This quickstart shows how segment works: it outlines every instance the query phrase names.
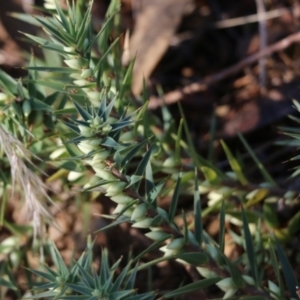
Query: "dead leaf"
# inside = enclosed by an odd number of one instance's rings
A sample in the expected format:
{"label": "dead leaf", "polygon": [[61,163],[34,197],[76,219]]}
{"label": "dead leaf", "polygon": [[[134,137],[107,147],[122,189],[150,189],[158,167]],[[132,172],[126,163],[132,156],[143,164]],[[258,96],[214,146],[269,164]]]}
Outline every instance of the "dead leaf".
{"label": "dead leaf", "polygon": [[135,95],[139,95],[142,89],[144,79],[148,79],[157,64],[167,49],[172,38],[181,20],[186,8],[191,6],[192,0],[154,0],[150,1],[141,1],[142,5],[141,9],[138,13],[134,32],[130,40],[129,46],[130,56],[132,60],[136,55],[136,59],[133,74],[132,91]]}

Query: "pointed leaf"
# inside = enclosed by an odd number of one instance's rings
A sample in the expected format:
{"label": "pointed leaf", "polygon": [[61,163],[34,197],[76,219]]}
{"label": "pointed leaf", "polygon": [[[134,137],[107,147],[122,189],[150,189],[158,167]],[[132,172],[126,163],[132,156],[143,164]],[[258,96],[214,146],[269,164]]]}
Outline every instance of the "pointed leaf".
{"label": "pointed leaf", "polygon": [[126,155],[123,159],[120,167],[122,168],[129,162],[130,162],[133,157],[135,157],[138,152],[146,142],[146,140],[145,140],[141,142],[133,146],[133,147]]}
{"label": "pointed leaf", "polygon": [[282,269],[286,283],[287,286],[291,296],[296,299],[297,298],[296,287],[297,286],[298,286],[297,280],[295,276],[294,271],[289,262],[286,255],[283,250],[280,244],[276,238],[275,237],[276,246],[278,255]]}
{"label": "pointed leaf", "polygon": [[74,101],[73,102],[75,107],[78,112],[82,118],[86,121],[91,120],[92,118],[92,116],[78,104]]}
{"label": "pointed leaf", "polygon": [[225,203],[223,199],[220,213],[220,222],[219,229],[220,227],[219,234],[219,247],[221,252],[224,253],[225,242]]}
{"label": "pointed leaf", "polygon": [[248,183],[246,178],[244,175],[240,165],[238,161],[232,154],[230,150],[227,146],[223,140],[220,141],[226,155],[230,165],[232,169],[235,173],[236,174],[238,179],[240,182],[240,183],[244,185]]}
{"label": "pointed leaf", "polygon": [[242,134],[238,133],[238,136],[241,141],[245,147],[248,152],[251,156],[253,160],[256,164],[258,168],[263,176],[265,180],[273,186],[276,186],[276,182],[273,179],[269,173],[263,165],[259,160],[254,152],[249,145],[245,139]]}
{"label": "pointed leaf", "polygon": [[169,210],[169,221],[171,221],[171,223],[174,219],[178,204],[179,192],[181,181],[182,173],[180,173],[177,179],[176,185],[174,191],[172,198],[172,199]]}
{"label": "pointed leaf", "polygon": [[164,295],[163,298],[163,299],[167,299],[177,297],[181,295],[187,294],[187,293],[202,289],[206,288],[212,285],[213,285],[222,279],[223,278],[217,277],[212,277],[214,278],[205,279],[186,285],[175,290]]}
{"label": "pointed leaf", "polygon": [[[134,174],[137,175],[141,176],[143,175],[147,165],[152,153],[152,146],[151,146],[143,157],[138,166]],[[135,188],[137,191],[140,185],[140,182],[138,182],[135,186]]]}
{"label": "pointed leaf", "polygon": [[194,192],[194,234],[199,246],[201,247],[202,241],[202,233],[203,229],[202,222],[201,203],[199,190],[197,169],[195,167]]}
{"label": "pointed leaf", "polygon": [[192,252],[188,253],[184,253],[176,255],[176,258],[183,260],[190,264],[194,266],[199,266],[204,264],[208,262],[208,258],[206,254],[205,253],[195,252]]}
{"label": "pointed leaf", "polygon": [[242,213],[243,225],[244,235],[245,239],[246,251],[248,258],[252,274],[256,283],[258,283],[258,272],[257,268],[256,255],[254,251],[254,248],[251,233],[250,233],[248,221],[245,213],[243,207],[242,208]]}

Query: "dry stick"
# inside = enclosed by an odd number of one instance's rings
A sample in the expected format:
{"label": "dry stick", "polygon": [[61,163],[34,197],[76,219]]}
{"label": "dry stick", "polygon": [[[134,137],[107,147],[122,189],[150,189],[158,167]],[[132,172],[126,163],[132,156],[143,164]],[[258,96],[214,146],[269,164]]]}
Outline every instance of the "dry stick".
{"label": "dry stick", "polygon": [[[264,19],[265,9],[264,0],[256,0],[257,12],[258,19],[259,25],[259,33],[260,47],[260,51],[261,51],[267,47],[267,35],[266,20]],[[261,92],[265,89],[266,79],[266,57],[264,56],[259,59],[259,78]]]}
{"label": "dry stick", "polygon": [[275,43],[252,55],[242,60],[238,63],[230,67],[223,70],[216,74],[209,76],[198,82],[195,82],[180,89],[165,94],[163,99],[159,97],[151,96],[148,108],[151,109],[155,109],[163,105],[163,103],[168,104],[172,104],[182,100],[185,95],[189,95],[206,90],[208,86],[219,81],[224,79],[242,70],[246,66],[255,62],[261,58],[272,54],[276,52],[284,50],[292,44],[300,41],[300,32],[290,35],[276,43]]}

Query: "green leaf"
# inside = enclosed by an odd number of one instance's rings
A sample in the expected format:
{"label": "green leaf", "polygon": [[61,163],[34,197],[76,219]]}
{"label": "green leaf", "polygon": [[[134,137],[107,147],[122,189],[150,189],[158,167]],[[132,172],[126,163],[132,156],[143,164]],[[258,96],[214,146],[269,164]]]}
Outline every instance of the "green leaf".
{"label": "green leaf", "polygon": [[[31,82],[28,85],[28,90],[30,97],[35,98],[36,96],[36,87],[35,83]],[[30,70],[29,73],[29,78],[33,81],[35,81],[37,78],[37,72],[34,70]],[[35,67],[35,58],[33,53],[32,52],[29,66],[31,67]]]}
{"label": "green leaf", "polygon": [[195,167],[194,187],[194,234],[199,246],[201,247],[202,243],[202,235],[203,229],[202,220],[201,203],[199,190],[198,177],[197,170]]}
{"label": "green leaf", "polygon": [[104,24],[101,29],[98,33],[89,44],[86,49],[86,51],[89,51],[93,45],[97,40],[102,33],[105,32],[106,29],[108,25],[113,18],[115,14],[117,11],[109,17]]}
{"label": "green leaf", "polygon": [[[94,234],[100,232],[104,231],[111,228],[126,222],[129,222],[130,220],[130,218],[129,217],[121,216],[116,220],[110,224],[95,231]],[[112,218],[111,216],[108,217]],[[105,215],[102,216],[105,217]]]}
{"label": "green leaf", "polygon": [[67,283],[65,285],[75,291],[78,292],[83,295],[91,296],[93,291],[95,290],[92,288],[87,287],[79,284]]}
{"label": "green leaf", "polygon": [[[248,210],[244,212],[248,221],[248,223],[256,223],[258,221],[259,217],[257,213]],[[226,210],[226,214],[232,216],[237,219],[242,221],[243,219],[243,217],[241,213],[237,211],[232,211],[228,209]]]}
{"label": "green leaf", "polygon": [[206,279],[186,285],[168,293],[163,296],[163,299],[167,299],[180,296],[197,290],[203,289],[212,285],[213,285],[222,279],[223,278],[218,277],[214,277],[212,278]]}
{"label": "green leaf", "polygon": [[257,268],[256,255],[254,251],[253,243],[251,233],[250,233],[248,221],[243,207],[242,208],[243,227],[244,235],[245,239],[246,251],[248,258],[251,270],[256,284],[258,284],[258,272]]}
{"label": "green leaf", "polygon": [[219,233],[219,247],[221,252],[224,253],[225,241],[225,202],[223,199],[220,212],[220,216],[219,227],[220,228]]}
{"label": "green leaf", "polygon": [[183,225],[184,237],[184,244],[187,245],[188,245],[189,241],[188,228],[186,217],[186,215],[183,209],[182,211],[182,219],[184,223]]}
{"label": "green leaf", "polygon": [[286,283],[287,286],[291,296],[296,299],[298,297],[296,293],[296,286],[298,286],[297,280],[294,274],[294,271],[289,262],[286,255],[283,250],[280,244],[276,238],[275,237],[276,246],[278,255],[282,269]]}
{"label": "green leaf", "polygon": [[26,296],[24,299],[40,299],[52,297],[55,298],[55,295],[56,297],[59,293],[55,291],[48,291],[46,292],[41,293],[34,295],[33,295],[27,298]]}
{"label": "green leaf", "polygon": [[[125,156],[122,160],[121,165],[120,167],[122,168],[131,161],[132,158],[135,157],[138,152],[141,148],[146,142],[146,140],[143,141],[133,146],[132,148]],[[129,148],[127,148],[123,150],[127,150]]]}
{"label": "green leaf", "polygon": [[177,180],[174,192],[172,198],[171,203],[169,209],[169,221],[171,221],[171,223],[174,219],[178,204],[179,192],[181,181],[182,173],[180,173],[177,179]]}
{"label": "green leaf", "polygon": [[223,140],[220,140],[222,146],[224,150],[230,165],[232,169],[236,175],[241,184],[246,185],[248,182],[246,178],[243,173],[242,169],[238,161],[232,154],[230,150],[227,146]]}
{"label": "green leaf", "polygon": [[52,113],[56,115],[61,115],[72,114],[76,114],[77,112],[76,108],[72,107],[68,108],[66,108],[54,111]]}
{"label": "green leaf", "polygon": [[130,82],[132,77],[132,73],[135,61],[135,57],[130,63],[129,67],[128,67],[125,75],[123,79],[119,96],[121,100],[123,98],[126,90],[128,90],[129,85],[130,87]]}
{"label": "green leaf", "polygon": [[42,48],[51,50],[59,53],[63,55],[69,55],[71,54],[76,55],[76,53],[74,52],[69,52],[65,51],[62,45],[59,45],[42,38],[38,37],[35,36],[27,33],[21,32],[23,34],[32,40],[38,43]]}
{"label": "green leaf", "polygon": [[0,70],[0,86],[1,88],[5,88],[5,91],[8,91],[10,94],[15,95],[17,94],[17,81],[15,80],[5,72],[1,69]]}
{"label": "green leaf", "polygon": [[215,185],[221,182],[220,181],[218,174],[211,168],[204,166],[202,167],[201,168],[201,169],[204,175],[206,180],[213,185]]}
{"label": "green leaf", "polygon": [[118,291],[120,288],[124,280],[127,275],[129,269],[131,265],[131,260],[122,271],[113,284],[112,289],[111,287],[111,292]]}
{"label": "green leaf", "polygon": [[269,243],[269,247],[271,263],[272,266],[276,277],[277,279],[278,284],[279,282],[280,295],[283,300],[284,296],[285,291],[282,278],[279,267],[279,263],[276,256],[273,244],[270,240]]}
{"label": "green leaf", "polygon": [[288,229],[290,236],[294,236],[299,231],[300,225],[300,211],[298,211],[289,221],[288,225]]}
{"label": "green leaf", "polygon": [[114,148],[117,149],[123,147],[112,138],[108,136],[109,137],[106,137],[104,141],[100,144],[102,145],[110,148]]}
{"label": "green leaf", "polygon": [[269,194],[269,190],[264,188],[259,189],[253,190],[253,191],[246,195],[246,199],[248,200],[246,204],[245,203],[245,208],[248,208],[260,202],[265,199],[268,194]]}
{"label": "green leaf", "polygon": [[180,151],[181,147],[182,134],[183,124],[184,123],[183,119],[181,119],[179,125],[176,138],[175,151],[174,155],[175,159],[175,160],[178,164],[181,160],[181,155]]}
{"label": "green leaf", "polygon": [[138,254],[133,260],[133,264],[134,263],[136,262],[146,254],[151,252],[153,250],[157,248],[162,245],[165,241],[171,237],[171,235],[167,236],[166,236],[161,239],[154,242],[147,248],[143,251]]}
{"label": "green leaf", "polygon": [[155,186],[154,186],[152,190],[148,193],[147,198],[148,203],[149,203],[153,204],[160,192],[164,186],[165,184],[165,180],[164,180],[158,184]]}
{"label": "green leaf", "polygon": [[[152,191],[155,186],[154,181],[152,168],[151,163],[149,160],[148,163],[146,167],[145,174],[145,193],[147,196],[147,200],[149,200],[148,196],[151,191]],[[155,203],[152,204],[156,204],[156,201]],[[152,201],[148,202],[151,203],[151,202]]]}
{"label": "green leaf", "polygon": [[56,10],[58,14],[59,18],[56,19],[62,24],[64,29],[70,34],[71,34],[71,30],[69,21],[68,20],[65,15],[60,6],[57,2],[57,0],[54,0],[55,6],[56,6]]}
{"label": "green leaf", "polygon": [[25,67],[24,69],[36,71],[45,72],[49,72],[66,73],[73,73],[77,71],[68,67],[49,67],[43,66],[35,67],[31,66],[33,67],[28,66],[30,67]]}
{"label": "green leaf", "polygon": [[256,155],[251,148],[243,136],[239,133],[238,132],[238,136],[241,141],[257,166],[263,176],[265,180],[273,186],[276,186],[276,182],[273,179],[269,173],[263,165],[259,160]]}
{"label": "green leaf", "polygon": [[56,282],[56,277],[52,275],[54,274],[44,272],[37,270],[29,269],[30,271],[31,272],[39,276],[40,277],[41,277],[48,280],[50,282]]}
{"label": "green leaf", "polygon": [[[152,145],[145,154],[139,164],[135,172],[134,173],[135,175],[142,176],[144,173],[147,165],[152,153]],[[138,190],[140,185],[140,182],[139,182],[135,185],[135,189]]]}
{"label": "green leaf", "polygon": [[73,102],[75,107],[78,112],[82,118],[86,121],[91,120],[92,118],[92,116],[78,104],[74,101]]}
{"label": "green leaf", "polygon": [[108,54],[110,54],[112,50],[119,41],[119,37],[118,39],[117,37],[107,50],[102,56],[100,60],[98,62],[94,69],[94,72],[100,72],[100,71],[102,64],[106,58]]}
{"label": "green leaf", "polygon": [[194,146],[191,135],[190,130],[185,118],[183,110],[179,102],[178,106],[179,106],[180,113],[183,119],[183,126],[185,133],[188,145],[185,148],[186,150],[190,155],[194,164],[196,165],[199,170],[203,166],[207,166],[211,168],[216,171],[219,175],[223,175],[221,171],[216,168],[213,164],[199,155]]}
{"label": "green leaf", "polygon": [[234,263],[229,260],[224,254],[222,257],[225,260],[230,272],[231,276],[236,287],[238,288],[242,287],[245,283],[244,281],[241,273]]}
{"label": "green leaf", "polygon": [[52,107],[46,104],[46,103],[35,98],[31,98],[30,101],[30,103],[32,110],[41,111],[46,111],[50,112],[52,111]]}
{"label": "green leaf", "polygon": [[3,286],[9,288],[7,289],[18,290],[18,287],[17,287],[9,281],[6,280],[2,278],[0,278],[0,286]]}
{"label": "green leaf", "polygon": [[51,256],[56,267],[60,274],[66,278],[67,277],[69,273],[68,269],[61,256],[60,253],[54,243],[51,243],[50,248]]}
{"label": "green leaf", "polygon": [[58,28],[56,24],[53,23],[50,18],[46,19],[42,17],[36,17],[37,21],[48,31],[64,44],[70,45],[74,47],[76,47],[76,41],[65,31],[60,28]]}
{"label": "green leaf", "polygon": [[244,296],[238,299],[245,300],[266,300],[266,297],[260,296]]}
{"label": "green leaf", "polygon": [[35,26],[40,26],[39,22],[33,17],[30,15],[25,13],[21,13],[13,12],[12,13],[8,13],[8,15],[12,17],[27,23]]}
{"label": "green leaf", "polygon": [[204,264],[207,263],[208,259],[207,255],[205,253],[195,252],[191,252],[189,253],[185,253],[177,254],[176,257],[178,259],[180,259],[185,261],[190,264],[195,266],[199,266]]}
{"label": "green leaf", "polygon": [[264,219],[267,225],[271,228],[278,228],[279,226],[279,222],[277,213],[274,204],[268,203],[265,202],[263,205],[263,213]]}
{"label": "green leaf", "polygon": [[100,273],[99,280],[100,278],[100,287],[104,286],[107,280],[109,280],[110,274],[108,259],[108,254],[107,249],[104,249],[102,252],[101,262]]}

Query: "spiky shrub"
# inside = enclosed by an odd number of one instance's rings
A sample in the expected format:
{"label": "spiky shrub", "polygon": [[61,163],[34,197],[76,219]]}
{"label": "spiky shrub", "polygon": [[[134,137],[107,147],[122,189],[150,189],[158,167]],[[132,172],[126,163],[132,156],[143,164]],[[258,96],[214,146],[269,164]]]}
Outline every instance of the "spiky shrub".
{"label": "spiky shrub", "polygon": [[[279,239],[281,231],[277,226],[272,196],[275,192],[275,183],[241,136],[242,141],[261,171],[266,182],[259,186],[250,185],[238,161],[222,141],[223,147],[232,168],[233,173],[225,173],[195,153],[184,118],[176,132],[167,109],[163,107],[164,135],[159,135],[156,130],[161,124],[156,119],[148,117],[147,103],[138,108],[134,106],[127,92],[132,64],[125,72],[120,66],[120,52],[117,38],[109,45],[108,40],[113,27],[118,20],[116,0],[111,2],[106,22],[95,36],[91,23],[91,2],[85,9],[85,1],[78,1],[62,9],[56,1],[47,1],[47,8],[51,14],[49,18],[39,16],[34,19],[28,16],[19,16],[41,26],[50,40],[24,33],[27,37],[44,49],[49,50],[63,58],[65,66],[36,66],[34,56],[28,68],[29,74],[25,89],[21,81],[16,81],[1,71],[0,84],[2,90],[0,97],[3,109],[0,136],[3,140],[2,147],[11,166],[13,184],[19,182],[26,192],[31,210],[39,221],[51,218],[42,199],[48,199],[42,184],[38,184],[32,179],[34,174],[24,162],[38,157],[67,158],[69,163],[58,165],[70,171],[69,180],[81,177],[85,190],[99,190],[117,204],[112,216],[114,220],[109,227],[128,221],[132,227],[145,229],[145,235],[153,241],[152,245],[131,261],[116,276],[116,271],[120,266],[120,261],[109,267],[107,252],[103,250],[100,274],[91,268],[92,258],[90,248],[68,269],[55,246],[50,246],[56,271],[43,264],[43,270],[31,270],[39,278],[36,287],[41,291],[30,298],[81,299],[155,299],[155,293],[138,294],[134,287],[134,280],[138,271],[152,266],[164,260],[176,260],[181,263],[191,265],[203,277],[199,280],[162,295],[164,299],[171,298],[216,285],[224,292],[223,299],[237,295],[243,299],[285,299],[285,290],[280,269],[280,264],[291,296],[296,297],[296,280],[282,248],[274,236],[267,241],[261,231],[259,218],[264,220]],[[224,255],[225,235],[225,216],[240,227],[240,235],[232,233],[235,239],[246,251],[238,262],[232,262]],[[178,201],[183,187],[194,196],[193,223],[188,223],[185,211],[181,213],[182,227],[175,222],[178,211]],[[218,244],[202,229],[202,216],[209,211],[219,211],[220,229]],[[180,173],[181,153],[189,148],[195,167],[191,165],[185,173]],[[145,254],[160,246],[163,256],[140,266],[137,261]],[[4,276],[0,283],[10,288],[15,288],[12,276],[8,278],[4,275],[11,274],[8,263],[1,271]],[[171,202],[168,212],[158,206],[158,197],[171,193]],[[277,283],[269,280],[266,284],[264,272],[266,266],[273,267]],[[207,211],[201,211],[200,192],[208,195],[209,206]],[[263,214],[248,210],[255,204],[264,200]],[[18,160],[24,176],[17,178],[18,170],[13,170],[13,159]],[[293,234],[299,218],[298,214],[289,223],[289,232]],[[3,174],[3,196],[9,185],[9,179]],[[242,205],[235,207],[230,201],[230,196],[236,196]],[[254,216],[251,226],[256,225],[256,235],[252,236],[248,219]],[[184,129],[188,138],[188,145],[180,138]],[[88,177],[85,172],[86,168],[91,168],[95,176]],[[156,174],[165,174],[166,179],[157,182]],[[44,71],[53,73],[52,77],[43,75]],[[102,55],[98,57],[93,49],[97,49]],[[44,197],[31,197],[38,192]],[[56,93],[48,92],[48,88],[55,89]],[[283,196],[292,198],[292,192]],[[44,138],[45,130],[50,134]],[[52,150],[61,144],[60,149]],[[200,170],[204,178],[199,175]]]}

